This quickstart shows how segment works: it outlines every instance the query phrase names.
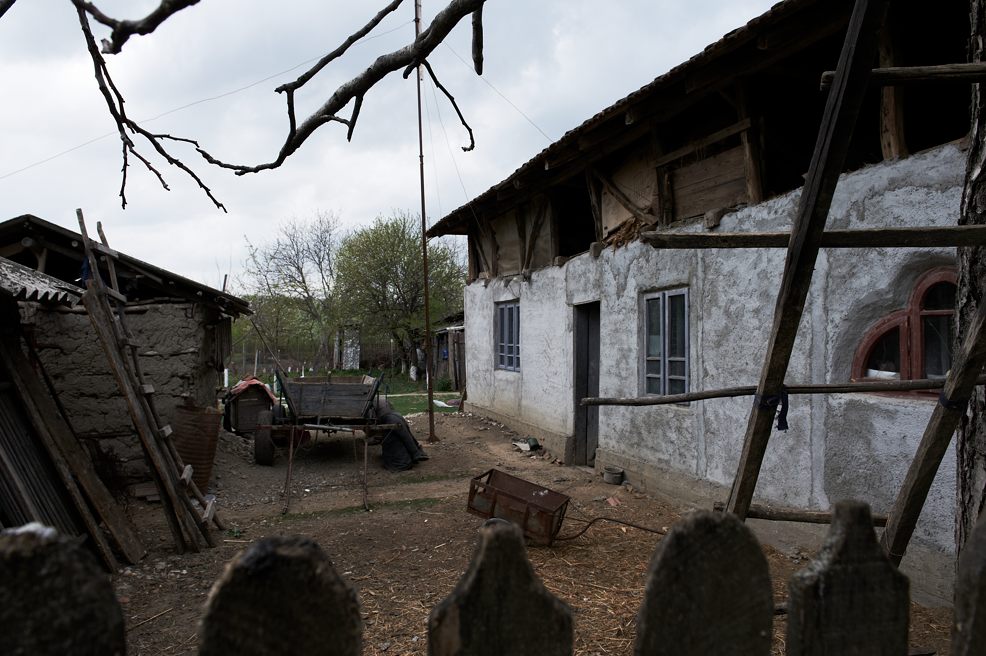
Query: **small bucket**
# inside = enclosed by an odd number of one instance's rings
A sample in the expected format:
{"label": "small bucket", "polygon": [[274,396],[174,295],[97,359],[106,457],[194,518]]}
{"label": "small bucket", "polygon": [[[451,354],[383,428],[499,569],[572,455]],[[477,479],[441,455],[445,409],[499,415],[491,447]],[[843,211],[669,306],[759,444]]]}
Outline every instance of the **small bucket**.
{"label": "small bucket", "polygon": [[624,469],[613,466],[605,466],[603,469],[603,481],[609,484],[618,485],[623,482],[624,474]]}

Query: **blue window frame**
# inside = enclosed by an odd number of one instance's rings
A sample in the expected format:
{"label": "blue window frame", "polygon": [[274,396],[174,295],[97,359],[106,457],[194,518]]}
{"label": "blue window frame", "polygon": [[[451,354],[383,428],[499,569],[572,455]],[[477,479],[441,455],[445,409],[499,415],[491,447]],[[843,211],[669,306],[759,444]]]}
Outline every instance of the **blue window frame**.
{"label": "blue window frame", "polygon": [[686,393],[689,388],[688,289],[682,288],[648,294],[643,297],[643,336],[641,390],[648,395],[665,395]]}
{"label": "blue window frame", "polygon": [[512,301],[495,304],[495,332],[496,354],[496,368],[512,371],[520,371],[520,320],[519,301]]}

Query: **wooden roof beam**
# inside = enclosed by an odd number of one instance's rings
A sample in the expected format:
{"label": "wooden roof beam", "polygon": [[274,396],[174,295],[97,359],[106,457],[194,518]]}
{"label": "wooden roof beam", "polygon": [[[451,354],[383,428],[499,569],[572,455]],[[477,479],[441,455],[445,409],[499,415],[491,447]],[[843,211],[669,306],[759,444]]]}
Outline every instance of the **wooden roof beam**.
{"label": "wooden roof beam", "polygon": [[[860,229],[854,230],[834,230],[822,232],[819,243],[819,248],[896,248],[935,247],[986,246],[986,225],[964,225],[962,226]],[[650,231],[641,233],[640,237],[642,241],[660,249],[730,249],[753,248],[787,248],[792,234],[785,232],[723,232],[693,233]]]}

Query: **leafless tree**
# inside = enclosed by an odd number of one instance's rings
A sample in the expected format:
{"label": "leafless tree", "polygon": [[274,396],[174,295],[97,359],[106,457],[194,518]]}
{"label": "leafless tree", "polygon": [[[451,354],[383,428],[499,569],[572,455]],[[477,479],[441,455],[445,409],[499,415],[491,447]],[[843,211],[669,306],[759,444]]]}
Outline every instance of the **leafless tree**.
{"label": "leafless tree", "polygon": [[[335,122],[347,127],[347,139],[351,140],[365,96],[379,82],[393,72],[402,71],[405,78],[419,66],[423,66],[453,106],[469,135],[470,144],[463,150],[471,150],[474,144],[472,133],[453,97],[439,81],[427,58],[465,16],[472,15],[474,67],[479,75],[482,71],[482,12],[485,0],[451,0],[411,44],[392,52],[381,55],[363,72],[340,86],[314,112],[300,121],[295,112],[295,94],[329,64],[343,55],[354,44],[369,33],[386,17],[400,6],[404,0],[393,0],[376,14],[371,20],[294,81],[279,86],[274,90],[285,97],[288,127],[283,144],[271,161],[257,164],[241,164],[225,161],[207,151],[196,139],[148,131],[127,115],[124,96],[111,77],[104,54],[119,54],[132,36],[149,34],[178,12],[197,4],[200,0],[160,0],[158,7],[139,20],[123,20],[111,17],[87,0],[68,0],[74,5],[100,92],[117,127],[122,149],[122,179],[120,193],[122,205],[126,207],[126,182],[131,157],[137,158],[168,190],[166,179],[138,146],[149,147],[170,165],[176,167],[192,178],[218,208],[226,210],[199,175],[173,153],[174,147],[181,144],[191,145],[209,163],[241,175],[280,167],[320,126]],[[90,21],[109,29],[109,35],[98,46]],[[0,0],[1,18],[16,0]],[[351,105],[348,116],[341,115]]]}

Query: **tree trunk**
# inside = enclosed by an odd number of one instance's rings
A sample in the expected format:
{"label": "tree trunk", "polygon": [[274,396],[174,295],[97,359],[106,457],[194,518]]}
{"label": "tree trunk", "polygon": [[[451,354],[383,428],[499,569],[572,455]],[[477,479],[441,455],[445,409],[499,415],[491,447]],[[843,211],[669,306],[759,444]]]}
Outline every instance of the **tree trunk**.
{"label": "tree trunk", "polygon": [[[983,386],[977,386],[957,434],[957,493],[956,546],[960,550],[973,529],[986,501],[986,403]],[[961,225],[986,224],[986,122],[984,118],[984,101],[980,84],[974,84],[972,92],[971,112],[971,136],[961,214],[959,221]],[[959,269],[957,304],[957,344],[961,343],[970,320],[974,315],[986,292],[986,247],[964,247],[958,249]],[[970,0],[970,14],[972,33],[969,51],[970,62],[983,62],[983,42],[986,35],[986,10],[983,0]]]}

